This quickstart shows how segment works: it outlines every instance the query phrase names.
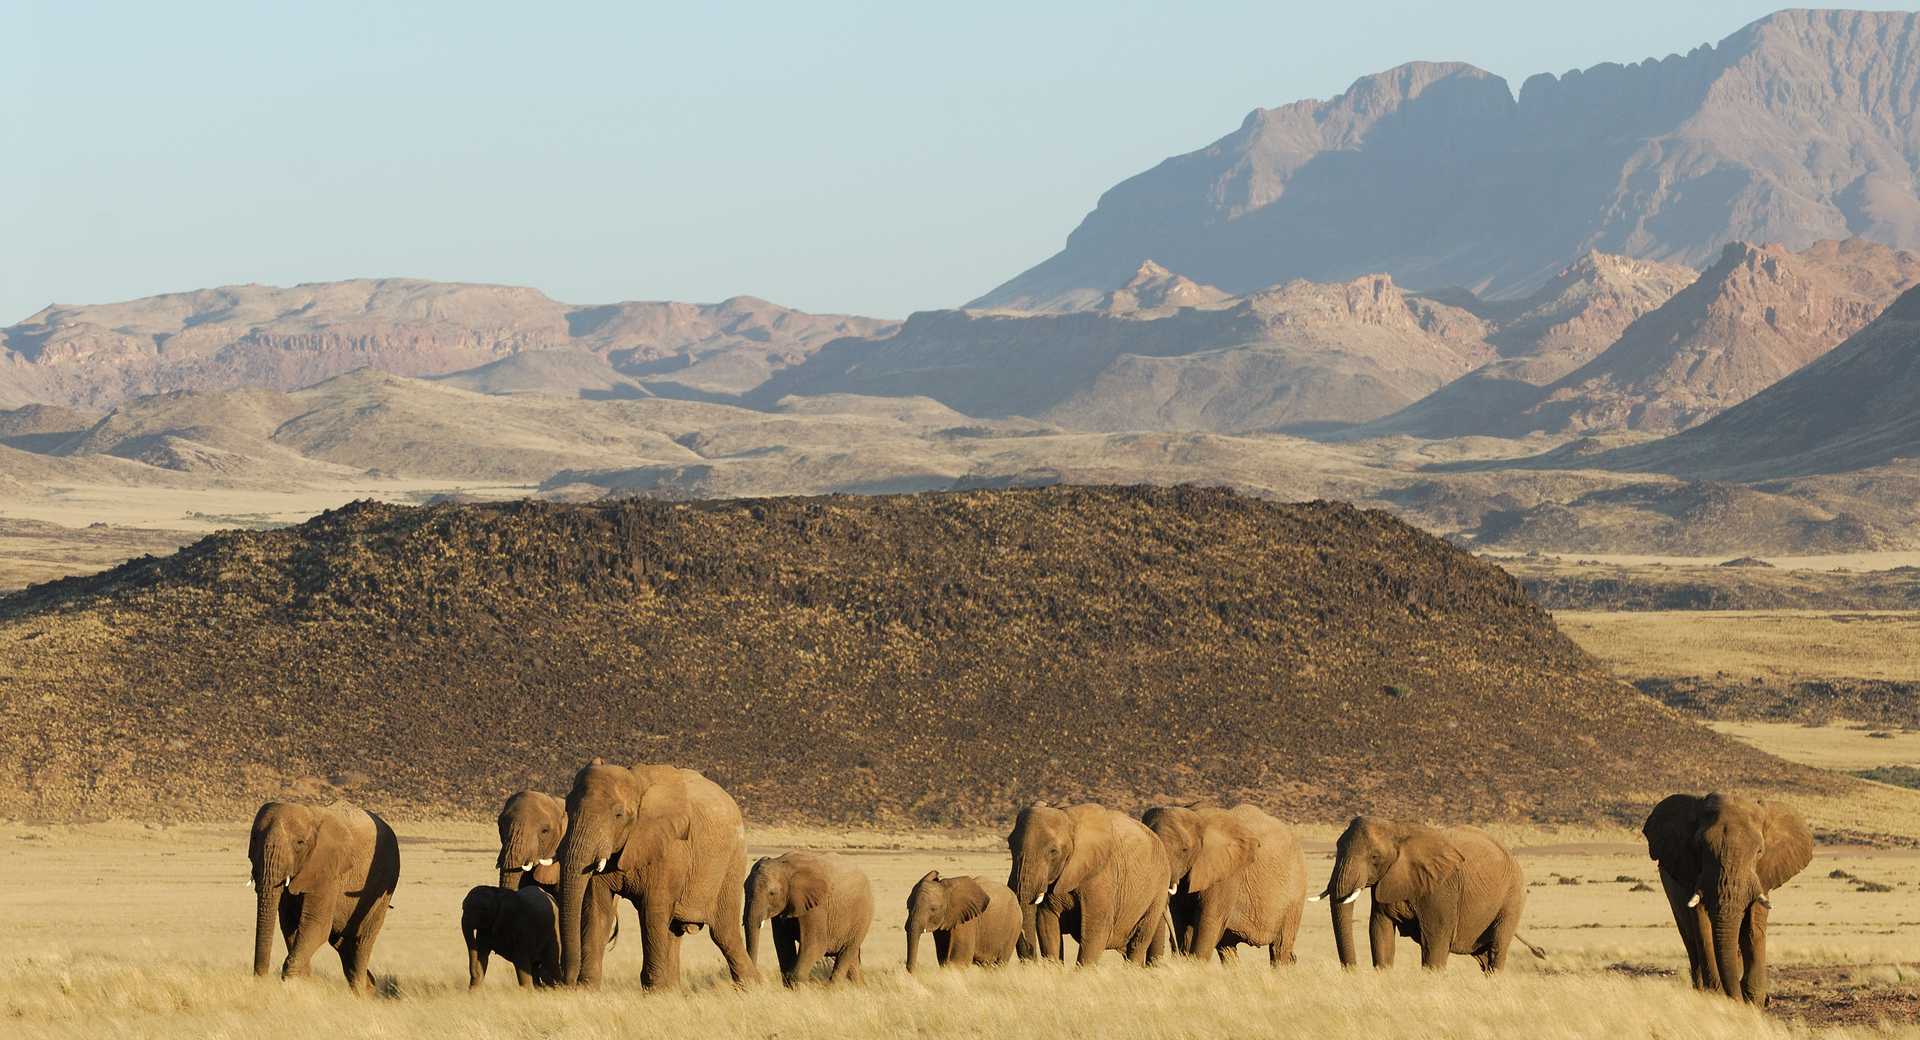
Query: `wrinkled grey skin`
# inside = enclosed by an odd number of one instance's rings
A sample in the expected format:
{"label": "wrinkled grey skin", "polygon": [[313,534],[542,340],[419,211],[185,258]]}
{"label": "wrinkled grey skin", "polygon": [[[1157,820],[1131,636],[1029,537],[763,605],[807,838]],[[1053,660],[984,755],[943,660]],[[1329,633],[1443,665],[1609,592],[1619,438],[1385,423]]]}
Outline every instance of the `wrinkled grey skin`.
{"label": "wrinkled grey skin", "polygon": [[322,942],[333,946],[339,954],[346,979],[353,992],[366,993],[372,984],[367,965],[399,878],[399,850],[396,835],[380,818],[342,801],[323,807],[271,801],[259,809],[249,834],[250,881],[256,891],[256,920],[253,971],[261,977],[268,973],[276,919],[289,951],[280,974],[285,978],[310,975],[312,958]]}
{"label": "wrinkled grey skin", "polygon": [[1656,806],[1643,826],[1651,858],[1658,862],[1664,888],[1689,957],[1692,985],[1763,1006],[1768,1002],[1766,936],[1772,893],[1811,863],[1814,839],[1804,819],[1787,806],[1717,793],[1706,796],[1672,795]]}
{"label": "wrinkled grey skin", "polygon": [[551,987],[560,983],[562,967],[557,902],[546,890],[531,886],[515,890],[492,886],[475,886],[462,901],[461,932],[469,954],[470,989],[479,987],[484,981],[490,956],[496,953],[514,965],[519,986]]}

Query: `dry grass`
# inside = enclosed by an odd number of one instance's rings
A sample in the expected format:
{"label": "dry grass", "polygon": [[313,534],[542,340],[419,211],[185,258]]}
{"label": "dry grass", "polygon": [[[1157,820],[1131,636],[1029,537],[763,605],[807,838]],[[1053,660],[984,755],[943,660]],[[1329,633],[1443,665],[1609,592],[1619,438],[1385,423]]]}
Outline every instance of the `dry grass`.
{"label": "dry grass", "polygon": [[1920,765],[1920,733],[1889,730],[1854,724],[1813,727],[1792,723],[1742,721],[1711,721],[1706,725],[1784,759],[1821,768],[1849,772],[1891,765]]}
{"label": "dry grass", "polygon": [[1554,617],[1562,631],[1624,678],[1637,679],[1653,676],[1725,676],[1774,680],[1814,677],[1840,677],[1907,681],[1920,680],[1920,612],[1728,611],[1616,612],[1560,611]]}
{"label": "dry grass", "polygon": [[[1624,962],[1653,973],[1684,964],[1663,898],[1620,878],[1653,879],[1642,847],[1598,833],[1513,835],[1534,885],[1524,935],[1552,951],[1546,963],[1522,955],[1503,978],[1483,979],[1460,957],[1439,977],[1417,972],[1411,943],[1392,974],[1338,972],[1325,911],[1310,914],[1302,930],[1300,965],[1277,974],[1250,956],[1235,970],[1181,963],[1143,974],[1112,963],[1091,974],[1025,965],[1003,971],[910,978],[901,971],[904,892],[926,868],[1003,876],[1006,858],[996,835],[772,831],[753,834],[756,855],[795,842],[839,845],[857,855],[876,883],[878,917],[866,951],[870,981],[855,989],[735,992],[722,984],[719,961],[703,932],[686,940],[691,988],[682,995],[638,992],[638,943],[622,942],[609,957],[607,987],[595,994],[520,993],[498,967],[481,994],[468,995],[455,916],[464,889],[491,876],[492,837],[485,823],[402,823],[404,878],[374,963],[393,999],[355,1001],[346,995],[328,951],[316,958],[316,979],[290,985],[247,976],[252,905],[244,881],[244,825],[163,827],[134,824],[0,828],[16,876],[0,895],[0,1012],[13,1036],[94,1036],[485,1037],[626,1035],[638,1029],[666,1036],[1112,1036],[1175,1037],[1270,1031],[1285,1022],[1289,1032],[1320,1036],[1661,1036],[1736,1037],[1806,1035],[1807,1027],[1692,994],[1674,977],[1631,977],[1609,968]],[[1920,852],[1822,847],[1814,865],[1777,895],[1772,939],[1783,1009],[1911,994],[1917,976],[1907,960],[1920,934]],[[1329,869],[1331,830],[1309,832],[1309,872],[1317,879]],[[1828,873],[1836,869],[1892,888],[1873,894]]]}

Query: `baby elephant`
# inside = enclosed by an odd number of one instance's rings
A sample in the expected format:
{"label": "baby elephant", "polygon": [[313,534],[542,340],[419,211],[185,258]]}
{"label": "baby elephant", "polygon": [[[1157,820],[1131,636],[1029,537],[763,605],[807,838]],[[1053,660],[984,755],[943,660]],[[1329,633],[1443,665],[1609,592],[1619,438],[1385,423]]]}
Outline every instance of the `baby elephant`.
{"label": "baby elephant", "polygon": [[490,954],[497,953],[514,965],[519,985],[553,986],[561,982],[561,946],[557,908],[554,898],[543,889],[532,887],[510,890],[494,886],[476,886],[464,897],[460,928],[469,952],[470,989],[480,986],[484,979]]}
{"label": "baby elephant", "polygon": [[816,962],[824,955],[835,959],[830,981],[861,979],[861,947],[871,924],[873,904],[869,879],[856,867],[840,857],[793,851],[782,856],[757,860],[745,883],[744,923],[748,956],[757,963],[761,921],[771,917],[775,949],[785,983],[790,987],[808,979]]}
{"label": "baby elephant", "polygon": [[1023,917],[1016,895],[1006,885],[969,876],[942,878],[937,870],[928,872],[913,888],[907,902],[907,971],[914,972],[918,958],[919,941],[923,931],[933,931],[937,962],[943,966],[998,965],[1012,958],[1022,931]]}

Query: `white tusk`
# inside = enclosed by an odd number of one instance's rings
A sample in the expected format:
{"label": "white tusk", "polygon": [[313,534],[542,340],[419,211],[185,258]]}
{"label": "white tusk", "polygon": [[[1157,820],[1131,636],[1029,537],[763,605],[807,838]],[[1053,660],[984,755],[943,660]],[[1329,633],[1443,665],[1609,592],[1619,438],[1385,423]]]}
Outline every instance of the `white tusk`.
{"label": "white tusk", "polygon": [[551,858],[544,858],[536,861],[539,866],[547,866],[552,865],[555,861]]}
{"label": "white tusk", "polygon": [[1758,902],[1764,907],[1771,908],[1771,904],[1769,896],[1765,893],[1761,893],[1758,898]]}
{"label": "white tusk", "polygon": [[1033,905],[1038,906],[1045,900],[1045,894],[1043,891],[1041,894],[1037,895],[1033,902]]}
{"label": "white tusk", "polygon": [[1702,897],[1700,893],[1696,891],[1687,902],[1687,907],[1697,907],[1701,901]]}
{"label": "white tusk", "polygon": [[531,872],[535,865],[530,861],[521,866],[520,870],[524,872]]}
{"label": "white tusk", "polygon": [[255,881],[250,876],[246,881],[247,886],[252,890],[255,886]]}
{"label": "white tusk", "polygon": [[1326,898],[1326,892],[1318,895],[1313,896],[1308,899],[1308,902],[1319,902]]}
{"label": "white tusk", "polygon": [[291,878],[290,875],[281,883],[281,887],[285,887],[290,888]]}
{"label": "white tusk", "polygon": [[1356,901],[1360,894],[1360,890],[1356,889],[1353,893],[1340,902],[1343,905],[1347,905]]}
{"label": "white tusk", "polygon": [[1177,886],[1169,886],[1167,890],[1168,895],[1171,896],[1177,893]]}
{"label": "white tusk", "polygon": [[606,858],[601,858],[596,865],[596,873],[605,872],[607,862]]}

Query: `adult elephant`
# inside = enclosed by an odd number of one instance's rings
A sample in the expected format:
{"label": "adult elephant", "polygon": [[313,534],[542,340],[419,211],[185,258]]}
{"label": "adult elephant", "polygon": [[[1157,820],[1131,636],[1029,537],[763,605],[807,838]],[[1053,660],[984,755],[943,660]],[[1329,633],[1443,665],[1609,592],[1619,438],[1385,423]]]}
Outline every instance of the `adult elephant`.
{"label": "adult elephant", "polygon": [[1767,1002],[1766,934],[1771,904],[1770,893],[1803,870],[1812,861],[1812,834],[1805,820],[1787,806],[1716,792],[1703,797],[1676,793],[1655,806],[1642,828],[1688,954],[1692,981],[1697,989],[1718,989],[1733,998],[1763,1005]]}
{"label": "adult elephant", "polygon": [[276,920],[288,949],[281,977],[309,976],[312,958],[323,941],[337,950],[349,988],[358,994],[368,990],[370,957],[399,878],[399,850],[395,834],[381,818],[342,801],[323,807],[270,801],[259,808],[251,828],[248,852],[257,905],[253,968],[255,976],[268,974]]}
{"label": "adult elephant", "polygon": [[1107,949],[1119,949],[1136,965],[1158,957],[1168,936],[1166,931],[1168,860],[1166,849],[1146,826],[1122,813],[1089,803],[1063,809],[1037,802],[1021,810],[1008,840],[1013,862],[1009,885],[1022,902],[1029,942],[1044,957],[1061,957],[1061,914],[1076,910],[1078,927],[1067,931],[1079,941],[1078,964],[1093,965]]}
{"label": "adult elephant", "polygon": [[625,898],[637,908],[642,926],[643,960],[642,983],[649,988],[678,985],[680,975],[679,942],[686,932],[707,926],[736,983],[757,982],[760,977],[746,950],[742,925],[743,886],[746,872],[744,825],[738,805],[724,790],[695,770],[652,764],[617,767],[597,759],[579,771],[565,803],[569,824],[559,852],[563,975],[568,984],[598,984],[603,953],[615,920],[616,898]]}
{"label": "adult elephant", "polygon": [[498,857],[499,887],[514,890],[527,883],[551,890],[559,880],[558,851],[567,829],[567,808],[562,798],[538,791],[526,790],[510,795],[496,819],[501,846]]}
{"label": "adult elephant", "polygon": [[1224,960],[1236,945],[1267,946],[1273,965],[1291,964],[1306,896],[1306,868],[1300,844],[1289,827],[1257,807],[1243,804],[1230,809],[1207,806],[1160,806],[1143,813],[1142,822],[1159,837],[1168,854],[1170,866],[1170,908],[1177,951],[1206,958],[1217,951]]}
{"label": "adult elephant", "polygon": [[[1364,816],[1354,818],[1338,841],[1334,866],[1326,889],[1313,899],[1331,899],[1337,949],[1343,966],[1356,965],[1352,905],[1363,888],[1373,892],[1369,934],[1374,967],[1392,966],[1396,933],[1420,944],[1423,968],[1444,968],[1450,953],[1471,954],[1486,973],[1504,968],[1510,943],[1515,937],[1526,897],[1524,873],[1510,852],[1483,830],[1465,826],[1445,828]],[[1528,944],[1537,957],[1545,954]]]}

